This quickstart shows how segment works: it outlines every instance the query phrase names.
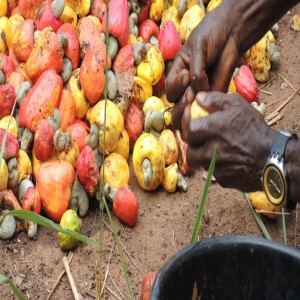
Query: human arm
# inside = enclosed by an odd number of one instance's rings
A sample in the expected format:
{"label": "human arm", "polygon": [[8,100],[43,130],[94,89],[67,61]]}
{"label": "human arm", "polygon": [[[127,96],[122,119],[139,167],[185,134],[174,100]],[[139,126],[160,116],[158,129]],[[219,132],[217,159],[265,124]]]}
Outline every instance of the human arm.
{"label": "human arm", "polygon": [[[277,133],[274,129],[267,125],[262,116],[239,95],[235,94],[230,95],[217,92],[213,92],[207,93],[201,92],[197,94],[196,101],[211,114],[208,117],[192,120],[190,116],[190,104],[186,107],[182,121],[182,134],[189,146],[187,152],[187,160],[189,165],[194,166],[203,166],[208,169],[214,150],[218,146],[217,160],[215,168],[214,175],[221,186],[229,188],[235,188],[245,192],[262,190],[262,184],[261,179],[263,170],[270,152],[272,145]],[[285,152],[285,167],[287,172],[288,188],[288,198],[291,203],[300,201],[300,159],[299,155],[300,151],[300,141],[290,140],[287,145]]]}
{"label": "human arm", "polygon": [[[199,25],[194,29],[189,38],[178,53],[168,74],[166,82],[166,94],[169,102],[180,102],[181,106],[185,106],[188,101],[192,101],[197,92],[202,91],[216,90],[226,92],[231,77],[234,69],[239,59],[253,44],[259,40],[284,13],[299,2],[298,0],[290,0],[286,1],[278,0],[259,0],[255,1],[251,0],[238,1],[232,0],[224,0],[219,6],[206,15]],[[182,99],[188,87],[190,87],[189,97]]]}

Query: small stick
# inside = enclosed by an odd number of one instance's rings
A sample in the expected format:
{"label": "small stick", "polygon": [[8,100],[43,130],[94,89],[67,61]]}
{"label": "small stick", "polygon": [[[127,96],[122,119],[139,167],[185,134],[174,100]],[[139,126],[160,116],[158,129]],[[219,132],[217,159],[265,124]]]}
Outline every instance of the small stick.
{"label": "small stick", "polygon": [[280,76],[290,87],[293,91],[297,91],[296,90],[288,80],[279,73],[277,71],[276,74]]}
{"label": "small stick", "polygon": [[110,279],[114,286],[120,294],[123,299],[124,297],[124,296],[120,289],[110,275],[108,275]]}
{"label": "small stick", "polygon": [[109,256],[107,268],[105,274],[104,281],[103,279],[102,289],[100,293],[100,299],[102,298],[106,282],[109,270],[110,263],[111,259],[112,252],[114,248],[114,243],[111,248],[110,254]]}
{"label": "small stick", "polygon": [[[47,300],[49,300],[51,298],[52,294],[53,293],[61,278],[65,273],[65,269],[63,269],[59,275],[53,286],[51,291],[47,298]],[[69,264],[72,260],[73,256],[73,252],[69,252],[67,257],[68,259]]]}
{"label": "small stick", "polygon": [[270,126],[271,126],[277,122],[284,117],[280,114],[276,115],[275,117],[266,123]]}
{"label": "small stick", "polygon": [[268,95],[272,95],[272,92],[271,92],[264,90],[260,89],[259,91]]}
{"label": "small stick", "polygon": [[119,300],[120,300],[124,299],[120,297],[114,292],[109,288],[106,286],[105,288],[113,295]]}
{"label": "small stick", "polygon": [[63,264],[67,274],[71,287],[74,297],[75,300],[81,300],[82,298],[81,299],[80,295],[77,290],[73,276],[72,276],[70,268],[69,263],[66,256],[64,256],[63,259]]}
{"label": "small stick", "polygon": [[266,213],[278,215],[282,215],[282,214],[286,215],[290,215],[290,213],[286,212],[282,213],[284,212],[266,211],[268,210],[256,210],[257,213]]}
{"label": "small stick", "polygon": [[300,90],[300,88],[299,88],[289,97],[278,107],[269,115],[266,117],[266,121],[268,121],[272,119],[283,107],[289,103],[292,99]]}

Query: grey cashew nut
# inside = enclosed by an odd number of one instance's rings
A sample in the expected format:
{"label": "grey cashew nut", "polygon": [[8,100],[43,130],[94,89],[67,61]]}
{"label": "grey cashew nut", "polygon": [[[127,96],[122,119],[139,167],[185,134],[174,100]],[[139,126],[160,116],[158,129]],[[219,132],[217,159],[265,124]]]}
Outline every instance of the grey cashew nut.
{"label": "grey cashew nut", "polygon": [[57,131],[59,129],[60,125],[60,113],[58,109],[56,108],[54,108],[51,117],[50,115],[47,119],[48,124],[52,127],[54,131]]}
{"label": "grey cashew nut", "polygon": [[111,70],[108,70],[107,75],[107,83],[108,97],[110,100],[114,100],[116,98],[117,94],[117,83],[115,75]]}
{"label": "grey cashew nut", "polygon": [[130,14],[129,19],[129,23],[130,33],[137,37],[138,35],[138,26],[137,28],[138,17],[136,13],[134,12]]}
{"label": "grey cashew nut", "polygon": [[81,185],[79,181],[75,181],[72,186],[72,192],[70,201],[69,206],[69,208],[74,210],[78,213],[80,217],[82,217],[86,216],[89,208],[89,201],[87,193],[83,186]]}
{"label": "grey cashew nut", "polygon": [[160,132],[161,131],[164,129],[165,123],[164,113],[162,111],[148,110],[146,113],[145,117],[144,126],[144,130],[147,132],[149,132],[152,127],[155,130]]}
{"label": "grey cashew nut", "polygon": [[29,238],[32,239],[37,235],[38,228],[37,223],[30,221],[28,221],[28,229],[27,233]]}
{"label": "grey cashew nut", "polygon": [[16,100],[19,105],[21,105],[22,102],[25,97],[28,93],[32,87],[31,83],[28,81],[26,81],[22,83],[19,87],[17,91]]}
{"label": "grey cashew nut", "polygon": [[29,149],[34,138],[34,134],[29,129],[25,128],[22,135],[20,144],[20,148],[26,152],[28,152]]}
{"label": "grey cashew nut", "polygon": [[150,44],[154,46],[159,47],[158,38],[154,36],[151,36],[149,42]]}
{"label": "grey cashew nut", "polygon": [[138,16],[140,13],[140,8],[139,4],[137,0],[129,0],[129,5],[130,11],[131,11],[137,14]]}
{"label": "grey cashew nut", "polygon": [[58,19],[62,14],[64,10],[65,6],[65,0],[53,0],[51,4],[51,8],[53,13],[55,17],[56,18]]}
{"label": "grey cashew nut", "polygon": [[151,161],[147,158],[145,158],[142,164],[143,180],[145,185],[148,186],[152,183],[151,182],[153,175],[152,166]]}
{"label": "grey cashew nut", "polygon": [[68,45],[68,36],[64,33],[59,33],[58,32],[57,37],[60,47],[62,54],[63,57],[64,55],[64,49],[66,49]]}
{"label": "grey cashew nut", "polygon": [[0,85],[7,83],[6,82],[6,77],[3,71],[1,69],[0,72]]}
{"label": "grey cashew nut", "polygon": [[99,143],[99,129],[97,125],[95,124],[94,124],[90,127],[90,131],[88,135],[85,140],[85,145],[88,145],[94,150],[98,147]]}
{"label": "grey cashew nut", "polygon": [[10,159],[7,164],[9,173],[8,178],[8,185],[10,189],[14,192],[16,192],[18,188],[20,174],[17,168],[18,162],[16,158],[14,157]]}
{"label": "grey cashew nut", "polygon": [[71,133],[67,132],[67,133],[62,132],[61,130],[56,130],[54,134],[53,141],[55,149],[60,152],[64,151],[65,149],[70,147],[71,143]]}
{"label": "grey cashew nut", "polygon": [[64,84],[66,84],[69,80],[71,76],[72,71],[73,69],[72,64],[69,58],[65,57],[63,59],[63,67],[60,73],[60,75],[62,79]]}
{"label": "grey cashew nut", "polygon": [[13,215],[4,215],[8,212],[9,212],[8,210],[4,210],[1,215],[0,218],[0,239],[5,240],[11,239],[13,236],[16,230],[16,221]]}
{"label": "grey cashew nut", "polygon": [[108,53],[112,61],[113,60],[114,60],[118,52],[118,41],[115,37],[110,35],[108,38]]}
{"label": "grey cashew nut", "polygon": [[140,62],[142,58],[146,56],[147,52],[147,50],[145,42],[141,41],[137,41],[134,45],[133,48],[134,62],[136,65]]}

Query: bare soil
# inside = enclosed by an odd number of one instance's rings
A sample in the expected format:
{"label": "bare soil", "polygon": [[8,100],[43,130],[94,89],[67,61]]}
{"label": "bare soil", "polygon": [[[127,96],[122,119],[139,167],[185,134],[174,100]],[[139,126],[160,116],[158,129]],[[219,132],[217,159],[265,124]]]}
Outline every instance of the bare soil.
{"label": "bare soil", "polygon": [[[148,270],[158,272],[167,260],[179,249],[189,245],[197,211],[205,183],[201,169],[186,179],[189,187],[186,193],[179,191],[171,195],[162,189],[150,193],[143,191],[139,186],[133,174],[130,180],[130,185],[139,199],[139,215],[137,224],[133,229],[122,225],[113,214],[113,220],[120,238],[131,285],[135,299],[139,299],[143,277]],[[26,299],[46,299],[63,268],[62,257],[67,254],[60,249],[56,232],[43,228],[39,228],[38,236],[34,240],[30,240],[25,233],[18,233],[12,240],[0,242],[0,273],[12,279],[23,293]],[[201,240],[216,236],[235,235],[263,236],[254,219],[248,204],[243,193],[235,190],[224,189],[215,183],[210,188],[209,197],[199,238]],[[290,27],[291,17],[295,14],[300,14],[299,4],[279,21],[280,29],[276,43],[281,52],[280,63],[272,69],[270,79],[267,84],[261,86],[260,99],[267,104],[267,113],[271,112],[294,92],[292,88],[298,89],[300,85],[300,33],[293,31]],[[84,299],[96,299],[96,283],[99,279],[97,269],[101,260],[99,249],[94,246],[81,243],[74,251],[70,267],[78,290],[82,295]],[[117,247],[109,227],[105,225],[103,240],[106,246],[113,247],[112,252],[104,251],[102,262],[103,275],[106,279],[103,299],[130,299],[119,257]],[[283,128],[294,131],[300,136],[300,97],[299,92],[282,110],[283,119],[273,126],[276,130]],[[92,204],[88,214],[83,220],[82,233],[98,241],[99,237],[100,215],[97,200]],[[286,217],[287,227],[288,244],[300,248],[300,226],[297,220],[297,209]],[[63,275],[50,299],[74,299],[67,276]],[[274,220],[263,218],[273,240],[283,242],[283,233],[281,217]],[[0,299],[6,300],[15,299],[9,286],[5,284],[0,287]],[[105,223],[110,224],[106,213],[104,217]]]}

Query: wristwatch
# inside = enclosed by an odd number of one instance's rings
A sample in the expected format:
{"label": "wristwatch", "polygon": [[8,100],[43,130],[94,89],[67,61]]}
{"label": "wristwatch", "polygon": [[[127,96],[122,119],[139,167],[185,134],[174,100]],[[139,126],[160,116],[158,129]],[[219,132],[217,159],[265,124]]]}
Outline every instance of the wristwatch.
{"label": "wristwatch", "polygon": [[266,164],[264,168],[262,178],[263,188],[268,199],[272,204],[278,206],[285,207],[287,202],[288,189],[287,176],[286,171],[284,165],[284,154],[287,142],[292,138],[295,137],[293,133],[284,130],[280,130],[277,135],[272,145],[271,151]]}

